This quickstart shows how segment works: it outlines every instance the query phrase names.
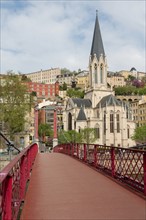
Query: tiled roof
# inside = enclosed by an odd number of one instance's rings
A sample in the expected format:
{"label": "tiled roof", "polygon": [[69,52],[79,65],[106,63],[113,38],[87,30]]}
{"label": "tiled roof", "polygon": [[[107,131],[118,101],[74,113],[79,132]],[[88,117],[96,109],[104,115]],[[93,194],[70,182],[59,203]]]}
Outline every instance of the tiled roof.
{"label": "tiled roof", "polygon": [[90,99],[85,99],[77,98],[73,98],[72,100],[75,105],[76,103],[77,107],[85,106],[84,107],[88,108],[92,107],[92,104]]}
{"label": "tiled roof", "polygon": [[77,121],[82,120],[87,120],[83,107],[81,107],[81,108],[78,115],[77,120]]}
{"label": "tiled roof", "polygon": [[117,99],[116,97],[111,94],[111,95],[106,96],[102,98],[100,102],[98,103],[96,107],[98,108],[101,107],[102,108],[108,106],[122,106],[122,102],[118,100]]}

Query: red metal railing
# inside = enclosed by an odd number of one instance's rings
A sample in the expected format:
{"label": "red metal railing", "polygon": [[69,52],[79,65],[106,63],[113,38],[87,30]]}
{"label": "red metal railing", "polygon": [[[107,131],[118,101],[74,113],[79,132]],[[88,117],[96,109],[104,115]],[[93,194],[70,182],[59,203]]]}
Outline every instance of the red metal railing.
{"label": "red metal railing", "polygon": [[54,152],[58,152],[70,155],[70,156],[75,157],[93,166],[97,169],[109,175],[113,178],[118,180],[127,185],[130,186],[137,191],[142,192],[146,197],[146,151],[133,149],[124,148],[109,146],[85,144],[61,144],[63,145],[59,145],[54,148]]}
{"label": "red metal railing", "polygon": [[27,182],[30,176],[31,170],[38,151],[38,145],[35,143],[30,146],[26,148],[0,172],[0,213],[1,217],[0,219],[5,220],[13,220],[17,219],[17,218],[19,211],[20,206],[24,198]]}

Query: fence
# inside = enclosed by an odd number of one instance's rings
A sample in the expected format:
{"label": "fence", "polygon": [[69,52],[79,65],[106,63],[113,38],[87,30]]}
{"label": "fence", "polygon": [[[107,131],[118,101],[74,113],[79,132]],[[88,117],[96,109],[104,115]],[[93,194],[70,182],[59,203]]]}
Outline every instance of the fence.
{"label": "fence", "polygon": [[17,218],[22,201],[23,202],[26,189],[27,182],[29,179],[31,172],[32,166],[36,157],[38,150],[38,145],[35,143],[30,146],[26,148],[9,163],[0,173],[0,211],[1,219],[4,220],[9,220],[13,219],[13,220],[17,219]]}
{"label": "fence", "polygon": [[54,152],[58,152],[66,154],[79,159],[80,160],[95,167],[96,169],[101,171],[107,174],[113,178],[127,185],[132,187],[135,190],[141,193],[145,196],[146,196],[146,152],[145,150],[141,150],[124,148],[109,146],[100,145],[82,144],[61,144],[63,145],[59,145],[54,148]]}

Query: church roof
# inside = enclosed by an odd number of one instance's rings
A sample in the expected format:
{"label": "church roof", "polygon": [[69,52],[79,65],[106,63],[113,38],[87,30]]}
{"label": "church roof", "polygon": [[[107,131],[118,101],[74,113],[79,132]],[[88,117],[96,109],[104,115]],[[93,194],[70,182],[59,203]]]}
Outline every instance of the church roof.
{"label": "church roof", "polygon": [[111,95],[106,96],[102,98],[100,102],[98,103],[96,107],[98,108],[101,107],[102,108],[108,106],[122,106],[122,102],[118,100],[117,99],[116,97],[111,94]]}
{"label": "church roof", "polygon": [[93,37],[92,43],[91,52],[90,54],[93,59],[94,54],[96,54],[97,58],[98,59],[102,53],[103,57],[105,57],[105,55],[102,39],[100,29],[98,18],[98,16],[96,13],[96,18]]}
{"label": "church roof", "polygon": [[83,107],[81,107],[81,108],[78,115],[77,120],[77,121],[80,120],[87,120]]}
{"label": "church roof", "polygon": [[78,98],[74,98],[72,99],[73,103],[77,105],[77,107],[79,107],[83,106],[88,108],[92,107],[92,104],[90,99],[84,99]]}

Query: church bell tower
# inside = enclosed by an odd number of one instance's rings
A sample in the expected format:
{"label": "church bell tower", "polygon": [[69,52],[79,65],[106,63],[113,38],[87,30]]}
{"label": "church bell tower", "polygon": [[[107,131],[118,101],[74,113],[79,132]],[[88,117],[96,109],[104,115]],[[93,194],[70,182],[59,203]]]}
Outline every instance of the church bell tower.
{"label": "church bell tower", "polygon": [[95,107],[97,103],[101,100],[101,98],[112,93],[113,93],[110,88],[109,90],[107,87],[107,62],[105,53],[102,39],[101,34],[98,18],[98,14],[96,10],[96,14],[95,25],[94,30],[92,43],[90,55],[89,60],[89,86],[87,90],[86,91],[84,99],[85,98],[89,98],[92,102],[93,107]]}
{"label": "church bell tower", "polygon": [[96,13],[96,17],[94,31],[93,37],[92,44],[89,61],[89,84],[90,88],[107,88],[107,63],[104,49],[101,35],[100,28],[99,24],[97,10]]}

